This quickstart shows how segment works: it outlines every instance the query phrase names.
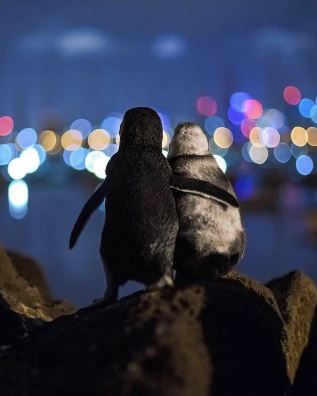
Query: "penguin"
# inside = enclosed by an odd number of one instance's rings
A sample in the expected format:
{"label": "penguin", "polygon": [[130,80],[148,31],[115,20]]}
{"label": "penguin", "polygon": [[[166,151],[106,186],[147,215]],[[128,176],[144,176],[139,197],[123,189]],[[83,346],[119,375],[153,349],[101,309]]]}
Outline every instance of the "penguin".
{"label": "penguin", "polygon": [[129,280],[134,280],[151,287],[173,286],[172,270],[174,249],[178,228],[178,220],[173,193],[169,186],[172,171],[168,161],[162,153],[162,144],[163,132],[161,120],[154,110],[144,107],[131,108],[126,112],[120,127],[120,144],[118,152],[112,156],[106,167],[106,178],[104,182],[88,201],[79,215],[70,237],[69,248],[73,247],[83,227],[91,214],[106,196],[106,211],[105,222],[101,237],[100,250],[107,281],[107,287],[103,299],[97,301],[109,303],[117,300],[119,286],[123,285]]}
{"label": "penguin", "polygon": [[229,180],[219,167],[215,159],[208,149],[208,140],[198,124],[187,122],[177,125],[169,147],[168,158],[173,171],[173,176],[171,180],[171,184],[174,194],[179,221],[179,229],[176,241],[174,257],[174,267],[176,271],[176,278],[179,283],[213,279],[227,274],[243,255],[246,239],[241,219],[239,204],[232,186]]}

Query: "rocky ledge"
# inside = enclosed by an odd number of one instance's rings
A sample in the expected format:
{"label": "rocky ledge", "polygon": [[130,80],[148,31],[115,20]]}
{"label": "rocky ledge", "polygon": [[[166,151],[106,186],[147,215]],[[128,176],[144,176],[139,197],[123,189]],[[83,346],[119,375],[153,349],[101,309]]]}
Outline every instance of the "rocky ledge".
{"label": "rocky ledge", "polygon": [[94,305],[78,310],[66,302],[53,300],[42,275],[35,263],[27,259],[0,251],[0,395],[15,395],[134,395],[191,396],[220,395],[269,396],[296,395],[317,395],[317,330],[316,317],[317,291],[314,282],[302,273],[294,272],[270,282],[265,286],[236,272],[215,281],[185,286],[178,288],[140,292],[123,299],[112,305]]}

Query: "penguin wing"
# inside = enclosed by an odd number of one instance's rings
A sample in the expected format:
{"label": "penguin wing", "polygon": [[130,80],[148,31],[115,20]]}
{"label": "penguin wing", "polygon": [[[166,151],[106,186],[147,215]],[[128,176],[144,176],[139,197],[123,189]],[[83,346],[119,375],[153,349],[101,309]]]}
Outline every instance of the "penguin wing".
{"label": "penguin wing", "polygon": [[82,209],[80,213],[72,230],[69,241],[69,249],[73,248],[81,232],[88,220],[91,215],[102,202],[106,196],[107,188],[107,178],[93,194],[86,203]]}
{"label": "penguin wing", "polygon": [[211,198],[217,198],[225,202],[230,205],[235,207],[239,207],[239,203],[234,195],[212,183],[208,181],[201,180],[184,176],[177,175],[173,174],[171,178],[170,183],[170,187],[177,190],[185,192],[189,192]]}

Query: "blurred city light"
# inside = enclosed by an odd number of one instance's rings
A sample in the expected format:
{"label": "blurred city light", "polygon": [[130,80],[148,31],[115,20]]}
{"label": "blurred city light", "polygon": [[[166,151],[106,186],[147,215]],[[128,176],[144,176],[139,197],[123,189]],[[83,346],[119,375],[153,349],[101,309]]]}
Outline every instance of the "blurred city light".
{"label": "blurred city light", "polygon": [[216,129],[214,133],[213,138],[215,142],[220,148],[224,148],[224,149],[228,148],[232,145],[233,141],[233,137],[232,133],[228,128],[220,127]]}
{"label": "blurred city light", "polygon": [[13,119],[9,116],[4,116],[0,117],[0,137],[2,136],[6,136],[10,134],[13,131],[14,125]]}
{"label": "blurred city light", "polygon": [[37,135],[36,131],[32,128],[24,128],[26,129],[22,129],[18,134],[16,138],[16,142],[19,147],[19,148],[24,149],[31,147],[36,144],[37,140]]}
{"label": "blurred city light", "polygon": [[69,130],[63,133],[61,140],[61,144],[64,149],[69,151],[73,151],[77,149],[81,146],[83,142],[83,138],[80,131],[74,130]]}
{"label": "blurred city light", "polygon": [[28,205],[28,198],[29,194],[28,191],[28,187],[25,181],[21,180],[16,180],[18,181],[13,181],[9,184],[8,191],[9,211],[12,217],[16,219],[20,219],[24,218],[27,213]]}
{"label": "blurred city light", "polygon": [[307,175],[311,173],[314,167],[312,159],[307,155],[302,155],[298,157],[296,161],[296,168],[299,174],[300,173],[302,175]]}
{"label": "blurred city light", "polygon": [[287,86],[284,90],[284,98],[287,103],[291,105],[297,105],[300,101],[302,96],[300,91],[297,87],[293,86]]}
{"label": "blurred city light", "polygon": [[203,96],[198,98],[196,102],[196,106],[198,113],[207,117],[210,116],[215,115],[217,112],[218,106],[216,101],[213,97],[207,96]]}
{"label": "blurred city light", "polygon": [[91,149],[96,150],[102,150],[106,148],[107,146],[111,141],[110,135],[109,134],[106,130],[102,129],[95,129],[89,134],[88,139],[88,144]]}

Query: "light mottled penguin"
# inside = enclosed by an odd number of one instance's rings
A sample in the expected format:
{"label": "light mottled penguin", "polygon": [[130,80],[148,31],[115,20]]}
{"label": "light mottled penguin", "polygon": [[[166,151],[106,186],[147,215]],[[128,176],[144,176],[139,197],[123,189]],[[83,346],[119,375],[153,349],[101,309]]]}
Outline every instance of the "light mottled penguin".
{"label": "light mottled penguin", "polygon": [[163,133],[161,121],[157,113],[152,108],[132,108],[127,111],[120,127],[120,142],[119,151],[113,155],[107,165],[105,181],[87,202],[79,216],[71,235],[70,242],[70,248],[72,248],[90,215],[106,196],[106,218],[101,240],[100,250],[107,279],[107,289],[102,301],[111,302],[117,300],[118,288],[129,280],[134,280],[154,287],[173,286],[172,273],[173,257],[178,226],[178,220],[172,191],[169,186],[172,171],[167,159],[162,155],[162,141]]}
{"label": "light mottled penguin", "polygon": [[245,244],[245,233],[242,225],[239,205],[233,188],[229,180],[219,167],[213,156],[209,151],[207,138],[199,126],[190,122],[177,125],[169,149],[168,158],[173,170],[172,186],[174,194],[179,221],[179,230],[176,242],[174,258],[174,267],[177,272],[177,280],[184,282],[210,279],[224,275],[234,266],[243,255]]}

